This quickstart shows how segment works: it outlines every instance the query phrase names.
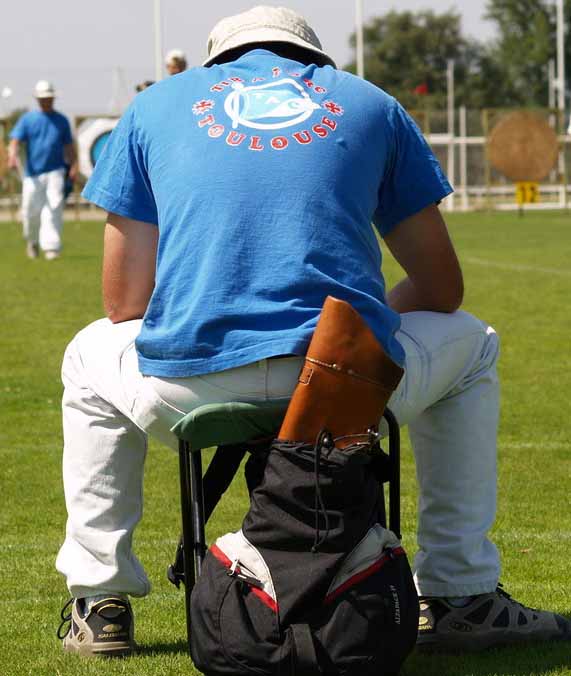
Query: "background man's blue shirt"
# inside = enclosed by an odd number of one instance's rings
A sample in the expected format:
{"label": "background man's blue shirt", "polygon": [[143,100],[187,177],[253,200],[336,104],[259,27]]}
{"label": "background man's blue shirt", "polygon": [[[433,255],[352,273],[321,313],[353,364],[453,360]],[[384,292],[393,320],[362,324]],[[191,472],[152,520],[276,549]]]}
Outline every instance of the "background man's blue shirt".
{"label": "background man's blue shirt", "polygon": [[64,154],[64,146],[72,142],[72,138],[70,126],[68,119],[60,113],[55,111],[48,113],[39,110],[25,113],[21,116],[11,132],[10,137],[26,144],[26,175],[33,176],[65,167]]}
{"label": "background man's blue shirt", "polygon": [[401,365],[405,355],[395,336],[401,318],[386,305],[380,250],[371,222],[384,236],[402,220],[449,194],[452,190],[418,128],[395,100],[368,82],[329,67],[304,66],[264,50],[253,50],[234,62],[208,68],[196,68],[159,83],[138,95],[115,129],[85,189],[84,196],[110,212],[158,225],[160,232],[155,286],[137,343],[141,372],[150,375],[180,377],[228,369],[278,354],[305,354],[326,295],[349,301],[366,320],[391,357]]}

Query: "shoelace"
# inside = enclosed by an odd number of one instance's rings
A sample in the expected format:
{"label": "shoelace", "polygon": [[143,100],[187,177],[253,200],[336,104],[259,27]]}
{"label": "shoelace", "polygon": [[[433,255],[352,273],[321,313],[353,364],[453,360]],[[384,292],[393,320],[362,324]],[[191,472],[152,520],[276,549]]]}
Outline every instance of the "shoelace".
{"label": "shoelace", "polygon": [[[61,621],[57,631],[57,636],[61,641],[68,635],[71,630],[72,610],[72,606],[75,599],[72,596],[66,603],[60,612]],[[65,630],[64,634],[61,631],[65,628]],[[69,609],[69,613],[65,612]],[[66,623],[69,626],[65,627]]]}
{"label": "shoelace", "polygon": [[534,612],[534,613],[541,612],[537,609],[523,604],[519,602],[512,598],[510,594],[505,591],[502,584],[498,582],[496,590],[497,594],[503,597],[511,603],[524,609]]}
{"label": "shoelace", "polygon": [[[315,513],[315,533],[314,542],[310,552],[316,553],[328,538],[330,530],[329,516],[325,507],[321,491],[320,480],[320,472],[321,454],[323,446],[330,447],[332,440],[330,434],[326,429],[322,429],[318,434],[314,448],[314,475],[315,497],[314,505]],[[320,528],[319,521],[320,513],[323,514],[325,525],[325,535],[320,539]]]}
{"label": "shoelace", "polygon": [[501,596],[513,602],[516,602],[512,599],[511,595],[504,590],[502,583],[498,582],[497,589],[496,587],[496,592]]}
{"label": "shoelace", "polygon": [[[341,440],[352,439],[354,442],[352,447],[370,451],[374,444],[378,442],[379,435],[375,428],[370,428],[366,434],[356,434],[346,435],[333,439],[331,434],[327,429],[323,428],[318,435],[314,447],[314,474],[315,496],[314,508],[315,510],[315,532],[314,543],[311,549],[311,553],[316,553],[323,544],[327,541],[330,531],[329,515],[325,507],[322,495],[320,483],[320,469],[322,450],[324,448],[330,449],[334,447],[337,442]],[[320,539],[320,530],[319,519],[321,513],[325,522],[325,535]]]}

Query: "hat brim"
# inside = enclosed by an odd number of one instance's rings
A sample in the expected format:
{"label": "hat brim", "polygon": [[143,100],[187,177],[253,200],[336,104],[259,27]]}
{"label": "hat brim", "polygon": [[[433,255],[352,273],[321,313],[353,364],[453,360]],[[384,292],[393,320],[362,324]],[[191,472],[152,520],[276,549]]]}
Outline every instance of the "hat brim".
{"label": "hat brim", "polygon": [[279,42],[284,42],[292,44],[319,56],[319,63],[325,65],[329,65],[335,68],[337,67],[332,58],[323,51],[313,45],[302,38],[295,35],[288,31],[283,30],[277,27],[268,27],[266,28],[258,26],[249,30],[241,30],[228,38],[215,49],[203,63],[202,65],[206,67],[212,65],[222,54],[236,48],[252,44],[269,44]]}
{"label": "hat brim", "polygon": [[35,94],[35,98],[38,99],[42,99],[55,98],[55,92],[45,92],[43,93]]}

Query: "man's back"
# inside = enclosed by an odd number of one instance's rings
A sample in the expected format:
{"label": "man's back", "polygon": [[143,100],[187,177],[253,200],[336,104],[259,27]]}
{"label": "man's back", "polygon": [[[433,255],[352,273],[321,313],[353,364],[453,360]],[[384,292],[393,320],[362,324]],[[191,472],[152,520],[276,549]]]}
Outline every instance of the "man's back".
{"label": "man's back", "polygon": [[366,319],[394,361],[402,362],[402,350],[393,336],[399,325],[399,317],[386,306],[380,251],[370,222],[375,221],[383,234],[427,203],[425,190],[435,202],[449,191],[446,181],[438,172],[428,172],[424,185],[401,159],[410,145],[415,153],[423,152],[423,140],[395,101],[376,87],[331,67],[307,66],[258,48],[229,63],[192,70],[141,93],[116,130],[97,168],[93,187],[85,195],[111,212],[159,225],[160,239],[155,287],[137,344],[141,370],[152,376],[186,376],[235,367],[278,354],[304,354],[327,294],[350,302]]}

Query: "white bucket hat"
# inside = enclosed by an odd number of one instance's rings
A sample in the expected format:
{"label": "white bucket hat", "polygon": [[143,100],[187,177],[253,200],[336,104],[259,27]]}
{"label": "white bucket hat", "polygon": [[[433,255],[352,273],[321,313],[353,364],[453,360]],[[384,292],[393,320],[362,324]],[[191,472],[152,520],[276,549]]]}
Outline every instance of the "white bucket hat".
{"label": "white bucket hat", "polygon": [[320,62],[336,67],[334,61],[322,50],[322,46],[316,34],[303,17],[292,10],[283,7],[257,6],[250,10],[233,16],[227,17],[218,22],[210,34],[207,42],[208,58],[203,65],[207,66],[212,64],[222,53],[241,46],[254,43],[286,42],[308,50],[320,56]]}
{"label": "white bucket hat", "polygon": [[36,83],[34,92],[35,98],[39,99],[46,98],[55,98],[55,90],[53,84],[45,80],[41,80]]}

